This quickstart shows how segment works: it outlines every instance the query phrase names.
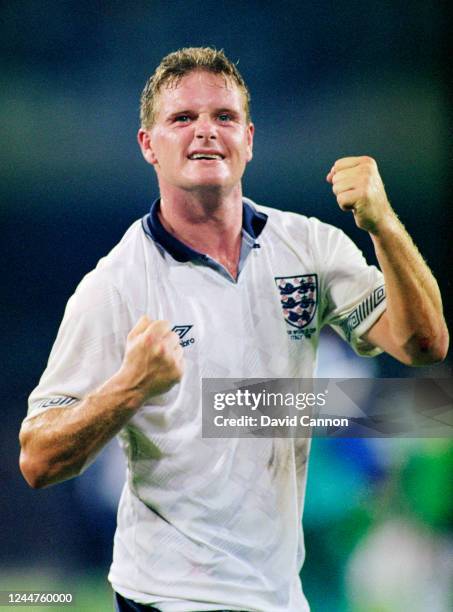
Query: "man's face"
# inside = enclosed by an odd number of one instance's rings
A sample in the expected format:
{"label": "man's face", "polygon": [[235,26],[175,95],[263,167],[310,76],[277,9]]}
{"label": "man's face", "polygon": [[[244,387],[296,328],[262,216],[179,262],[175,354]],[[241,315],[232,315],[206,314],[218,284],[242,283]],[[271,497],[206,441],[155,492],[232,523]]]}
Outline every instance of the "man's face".
{"label": "man's face", "polygon": [[144,158],[155,167],[161,189],[173,187],[188,191],[209,188],[229,189],[240,183],[246,164],[252,157],[253,125],[246,122],[243,95],[236,84],[225,80],[223,76],[203,71],[194,71],[183,77],[176,87],[163,88],[158,97],[155,122],[151,130],[140,130],[138,137]]}

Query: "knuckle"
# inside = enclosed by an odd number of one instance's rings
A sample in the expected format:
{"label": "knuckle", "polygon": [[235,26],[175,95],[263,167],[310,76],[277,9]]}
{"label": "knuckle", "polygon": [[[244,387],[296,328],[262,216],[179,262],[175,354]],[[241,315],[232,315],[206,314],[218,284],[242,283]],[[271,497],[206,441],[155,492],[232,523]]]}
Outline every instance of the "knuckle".
{"label": "knuckle", "polygon": [[173,367],[176,361],[174,351],[172,347],[166,346],[165,348],[165,352],[164,356],[165,360],[169,367]]}
{"label": "knuckle", "polygon": [[151,323],[150,328],[153,332],[160,336],[165,335],[170,329],[170,325],[168,321],[164,320],[158,320],[160,321],[155,321]]}
{"label": "knuckle", "polygon": [[137,333],[141,330],[142,331],[150,324],[150,320],[149,319],[146,315],[142,315],[136,323],[134,327],[133,327],[131,331],[135,333]]}
{"label": "knuckle", "polygon": [[159,342],[154,345],[152,350],[155,357],[156,358],[160,360],[165,359],[166,353],[164,344],[163,344]]}
{"label": "knuckle", "polygon": [[371,181],[369,176],[365,176],[360,183],[358,187],[359,196],[360,195],[366,195],[370,189],[371,187]]}
{"label": "knuckle", "polygon": [[178,336],[174,337],[173,334],[169,335],[164,338],[164,342],[169,351],[175,351],[179,343],[179,338]]}
{"label": "knuckle", "polygon": [[370,186],[365,186],[367,187],[363,190],[362,197],[363,199],[367,200],[371,197],[372,193]]}
{"label": "knuckle", "polygon": [[376,162],[372,157],[368,156],[363,156],[364,164],[365,165],[369,168],[372,169],[376,167]]}
{"label": "knuckle", "polygon": [[347,204],[347,196],[344,194],[339,194],[337,197],[337,201],[340,207],[344,210]]}
{"label": "knuckle", "polygon": [[154,336],[150,331],[151,330],[147,330],[147,332],[142,336],[141,340],[143,345],[154,353],[157,345],[156,344]]}
{"label": "knuckle", "polygon": [[175,351],[174,347],[169,345],[168,343],[164,343],[163,346],[163,351],[162,358],[166,365],[166,366],[171,368],[176,362],[176,358]]}

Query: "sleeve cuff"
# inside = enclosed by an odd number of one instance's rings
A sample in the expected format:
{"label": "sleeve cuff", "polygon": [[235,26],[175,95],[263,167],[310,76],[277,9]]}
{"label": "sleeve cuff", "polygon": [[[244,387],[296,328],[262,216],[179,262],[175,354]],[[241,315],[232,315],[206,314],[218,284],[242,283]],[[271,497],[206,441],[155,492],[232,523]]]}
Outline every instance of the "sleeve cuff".
{"label": "sleeve cuff", "polygon": [[372,357],[381,353],[382,349],[371,344],[361,338],[372,326],[378,319],[386,309],[385,286],[379,284],[368,296],[368,297],[355,307],[340,324],[341,330],[345,338],[359,355]]}

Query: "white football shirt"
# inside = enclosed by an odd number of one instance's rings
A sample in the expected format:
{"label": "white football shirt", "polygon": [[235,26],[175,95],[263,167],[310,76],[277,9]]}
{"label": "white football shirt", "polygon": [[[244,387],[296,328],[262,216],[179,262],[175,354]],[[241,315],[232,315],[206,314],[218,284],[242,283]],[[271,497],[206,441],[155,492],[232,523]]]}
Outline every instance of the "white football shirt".
{"label": "white football shirt", "polygon": [[127,460],[127,481],[121,497],[109,580],[118,593],[141,603],[152,603],[164,612],[187,612],[222,609],[262,612],[300,612],[309,609],[298,577],[304,558],[302,518],[309,448],[308,439],[202,439],[201,434],[201,378],[312,378],[319,335],[322,326],[329,324],[362,355],[373,355],[379,352],[360,338],[386,309],[382,274],[374,266],[368,266],[359,250],[343,232],[316,219],[259,206],[244,197],[242,250],[237,281],[215,261],[187,247],[166,232],[158,219],[158,200],[148,216],[132,225],[118,245],[82,281],[70,299],[46,369],[30,400],[28,418],[53,407],[72,406],[114,374],[122,362],[127,334],[142,314],[169,321],[180,336],[187,366],[181,383],[143,406],[118,435]]}

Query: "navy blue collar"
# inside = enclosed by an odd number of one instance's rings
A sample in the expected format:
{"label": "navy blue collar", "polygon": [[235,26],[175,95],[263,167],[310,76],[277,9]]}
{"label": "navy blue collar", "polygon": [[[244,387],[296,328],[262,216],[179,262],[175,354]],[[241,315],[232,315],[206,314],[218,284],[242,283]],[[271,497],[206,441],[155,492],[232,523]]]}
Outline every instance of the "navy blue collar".
{"label": "navy blue collar", "polygon": [[[204,260],[206,256],[186,245],[167,231],[162,224],[159,218],[160,197],[153,202],[150,212],[144,219],[143,227],[146,233],[157,243],[175,259],[180,262],[184,262],[196,260]],[[242,226],[244,231],[251,236],[254,240],[258,238],[265,226],[268,218],[266,214],[257,211],[249,203],[243,200],[243,215]]]}

